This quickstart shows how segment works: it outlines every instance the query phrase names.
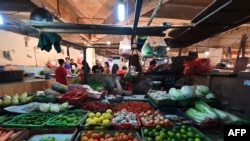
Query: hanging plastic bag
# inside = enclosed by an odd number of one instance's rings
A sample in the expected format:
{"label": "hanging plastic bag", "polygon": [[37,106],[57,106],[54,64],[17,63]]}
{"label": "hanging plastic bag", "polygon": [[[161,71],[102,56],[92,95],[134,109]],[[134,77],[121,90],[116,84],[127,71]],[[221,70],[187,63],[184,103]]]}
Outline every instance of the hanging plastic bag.
{"label": "hanging plastic bag", "polygon": [[150,44],[153,48],[154,56],[159,57],[163,57],[167,56],[167,46],[163,38],[159,37],[151,39],[150,40]]}
{"label": "hanging plastic bag", "polygon": [[122,41],[120,41],[119,50],[119,55],[123,56],[124,57],[128,57],[130,55],[131,49],[131,41],[127,39],[129,38],[125,37],[125,39],[124,37]]}
{"label": "hanging plastic bag", "polygon": [[153,57],[153,49],[150,44],[149,37],[148,37],[143,46],[141,50],[142,57]]}

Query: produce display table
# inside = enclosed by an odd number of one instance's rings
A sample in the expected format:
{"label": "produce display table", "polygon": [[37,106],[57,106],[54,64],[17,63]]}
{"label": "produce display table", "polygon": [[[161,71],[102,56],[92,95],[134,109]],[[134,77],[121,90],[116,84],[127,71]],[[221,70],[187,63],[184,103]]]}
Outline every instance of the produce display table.
{"label": "produce display table", "polygon": [[[136,126],[126,126],[128,125],[123,126],[119,125],[120,126],[110,126],[110,124],[105,128],[85,128],[85,124],[89,113],[94,113],[98,112],[98,110],[86,112],[83,112],[83,117],[80,122],[75,122],[75,124],[69,124],[71,123],[65,124],[56,122],[56,118],[49,118],[46,122],[37,125],[36,127],[33,122],[32,125],[23,125],[10,122],[18,116],[21,117],[25,114],[9,112],[1,108],[1,115],[6,115],[7,113],[8,117],[0,122],[1,127],[0,130],[10,129],[16,130],[20,128],[24,129],[24,132],[19,131],[20,135],[15,141],[22,140],[27,140],[28,138],[32,141],[34,140],[38,141],[38,139],[47,137],[54,136],[60,138],[65,137],[65,141],[68,140],[78,140],[80,141],[81,135],[85,135],[88,131],[96,131],[99,135],[99,132],[103,133],[107,135],[115,135],[116,131],[123,132],[127,134],[131,134],[139,140],[147,140],[146,136],[143,132],[152,128],[157,127],[157,125],[152,126],[148,126],[144,124],[139,120],[137,121],[141,123]],[[161,126],[169,130],[176,126],[180,126],[184,125],[188,127],[194,128],[194,132],[201,135],[203,140],[207,141],[212,140],[223,140],[223,135],[222,130],[219,125],[217,127],[207,128],[201,128],[193,123],[192,122],[186,123],[184,119],[178,119],[184,121],[179,123],[181,124]],[[112,109],[114,113],[118,109],[123,107],[118,104],[129,102],[138,102],[136,103],[142,102],[147,105],[152,106],[152,111],[162,111],[163,116],[167,110],[171,115],[176,114],[185,114],[178,108],[172,108],[172,107],[160,109],[154,108],[150,103],[147,98],[142,96],[138,95],[137,96],[125,97],[120,98],[116,102],[114,98],[110,104],[114,104],[114,107],[107,107],[107,109]],[[103,98],[98,100],[90,98],[85,99],[82,103],[85,104],[88,102],[93,103],[97,101],[101,102],[106,97],[101,97]],[[73,110],[78,109],[82,109],[82,106],[77,105],[65,112],[58,114],[63,115],[67,112],[75,111]],[[143,106],[144,107],[137,107],[140,105],[133,105],[136,107],[131,107],[131,109],[138,110],[138,112],[143,111],[143,109],[148,108]],[[35,112],[39,112],[36,109],[28,114]],[[176,109],[179,113],[175,112]],[[103,111],[104,109],[100,110]],[[171,117],[168,118],[171,119]]]}

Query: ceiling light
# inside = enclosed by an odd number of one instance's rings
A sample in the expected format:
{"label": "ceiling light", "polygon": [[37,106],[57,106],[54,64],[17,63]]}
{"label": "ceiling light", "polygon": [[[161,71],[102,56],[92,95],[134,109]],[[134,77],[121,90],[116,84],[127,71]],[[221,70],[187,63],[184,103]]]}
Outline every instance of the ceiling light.
{"label": "ceiling light", "polygon": [[3,19],[1,14],[0,16],[0,25],[4,24],[3,23]]}
{"label": "ceiling light", "polygon": [[106,43],[107,45],[111,45],[111,41],[107,41]]}
{"label": "ceiling light", "polygon": [[124,3],[119,3],[118,6],[118,17],[119,21],[124,21],[125,19],[125,7]]}

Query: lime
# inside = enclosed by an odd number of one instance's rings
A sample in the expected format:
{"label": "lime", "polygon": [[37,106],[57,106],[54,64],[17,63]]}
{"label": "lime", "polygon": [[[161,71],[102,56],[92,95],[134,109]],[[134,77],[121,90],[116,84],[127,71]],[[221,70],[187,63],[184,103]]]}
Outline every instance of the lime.
{"label": "lime", "polygon": [[183,125],[182,124],[181,129],[185,129],[186,130],[187,129],[187,125]]}
{"label": "lime", "polygon": [[188,131],[192,132],[194,130],[190,127],[188,127],[187,130]]}
{"label": "lime", "polygon": [[182,137],[180,133],[176,133],[176,137],[177,139],[181,139]]}
{"label": "lime", "polygon": [[191,138],[187,138],[189,139],[186,141],[195,141]]}
{"label": "lime", "polygon": [[161,131],[162,130],[162,126],[160,125],[156,125],[155,128],[157,131]]}
{"label": "lime", "polygon": [[150,137],[154,137],[154,132],[153,131],[149,131],[148,137],[149,136]]}
{"label": "lime", "polygon": [[155,139],[155,141],[163,141],[162,137],[160,136],[156,136]]}
{"label": "lime", "polygon": [[149,130],[145,128],[143,131],[143,134],[146,136],[150,135],[149,134]]}
{"label": "lime", "polygon": [[159,136],[160,134],[160,132],[154,132],[154,136]]}
{"label": "lime", "polygon": [[190,137],[194,137],[194,133],[189,131],[188,133],[187,131],[187,136]]}
{"label": "lime", "polygon": [[175,136],[174,135],[174,132],[170,131],[168,131],[167,134],[171,137]]}
{"label": "lime", "polygon": [[196,137],[194,141],[201,141],[201,139]]}
{"label": "lime", "polygon": [[154,140],[150,137],[147,137],[147,140],[145,141],[152,141]]}
{"label": "lime", "polygon": [[186,130],[185,129],[180,129],[180,133],[184,133],[182,134],[186,133]]}
{"label": "lime", "polygon": [[163,139],[167,138],[167,134],[161,131],[160,134],[160,135],[162,138]]}

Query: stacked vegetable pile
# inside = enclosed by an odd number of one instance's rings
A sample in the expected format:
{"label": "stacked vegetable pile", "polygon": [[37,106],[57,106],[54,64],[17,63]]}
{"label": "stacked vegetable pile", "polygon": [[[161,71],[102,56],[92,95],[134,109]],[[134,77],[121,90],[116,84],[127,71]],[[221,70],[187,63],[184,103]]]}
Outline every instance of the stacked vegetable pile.
{"label": "stacked vegetable pile", "polygon": [[27,92],[25,92],[23,93],[19,95],[20,94],[16,94],[13,96],[6,95],[2,98],[4,99],[0,99],[0,107],[10,106],[11,105],[15,105],[23,103],[26,103],[32,101],[33,96],[28,96]]}
{"label": "stacked vegetable pile", "polygon": [[172,123],[169,119],[165,117],[161,114],[160,113],[159,111],[150,111],[150,110],[146,112],[142,112],[139,114],[141,122],[142,122],[143,126],[154,126],[158,125],[165,126],[171,126],[172,124]]}
{"label": "stacked vegetable pile", "polygon": [[109,109],[113,110],[114,105],[108,103],[104,103],[98,100],[93,100],[95,101],[89,101],[85,102],[82,104],[82,108],[83,110],[94,111],[105,111]]}
{"label": "stacked vegetable pile", "polygon": [[192,107],[188,108],[185,112],[189,117],[201,124],[203,124],[207,122],[214,121],[220,121],[224,123],[245,123],[249,122],[245,120],[238,117],[237,116],[225,111],[215,108],[214,108],[210,106],[206,103],[203,101],[197,101],[196,103],[195,101],[194,107]]}
{"label": "stacked vegetable pile", "polygon": [[68,109],[69,107],[69,103],[67,102],[65,102],[61,104],[44,103],[43,103],[39,106],[38,110],[39,108],[39,111],[44,112],[54,112],[56,113],[64,111]]}
{"label": "stacked vegetable pile", "polygon": [[80,132],[77,138],[77,140],[82,141],[139,141],[140,139],[140,138],[137,132],[123,131],[115,131],[111,130],[103,131],[97,131],[87,130],[89,131],[84,131]]}
{"label": "stacked vegetable pile", "polygon": [[214,94],[209,90],[208,86],[202,85],[195,85],[187,86],[189,85],[185,85],[180,88],[182,89],[177,89],[173,87],[169,89],[168,93],[169,93],[171,99],[175,100],[179,100],[193,98],[206,98],[208,99],[215,98]]}
{"label": "stacked vegetable pile", "polygon": [[113,118],[111,124],[113,127],[113,128],[120,129],[138,129],[140,126],[140,122],[136,114],[132,112],[130,112],[125,109],[122,110],[115,113]]}
{"label": "stacked vegetable pile", "polygon": [[157,125],[157,126],[149,128],[148,127],[144,127],[141,129],[142,139],[145,141],[179,141],[183,140],[188,141],[210,141],[210,139],[208,138],[195,128],[191,126],[186,125],[178,126],[171,127],[165,128],[159,125]]}
{"label": "stacked vegetable pile", "polygon": [[86,129],[90,129],[91,128],[96,129],[100,128],[109,127],[113,116],[113,111],[110,109],[108,109],[104,112],[91,112],[89,113],[87,118],[85,122],[82,126]]}

